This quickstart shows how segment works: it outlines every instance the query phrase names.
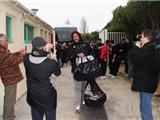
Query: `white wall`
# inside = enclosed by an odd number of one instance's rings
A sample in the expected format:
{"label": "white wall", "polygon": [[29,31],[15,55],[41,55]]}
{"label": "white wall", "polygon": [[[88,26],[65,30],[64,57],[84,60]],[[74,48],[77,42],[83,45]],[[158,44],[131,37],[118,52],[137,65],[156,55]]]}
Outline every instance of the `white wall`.
{"label": "white wall", "polygon": [[103,39],[102,40],[102,43],[106,43],[104,42],[108,39],[107,36],[107,31],[109,30],[105,29],[103,31],[102,29],[99,33],[99,38]]}
{"label": "white wall", "polygon": [[[44,32],[42,37],[44,37],[47,41],[51,41],[50,40],[49,32],[53,30],[47,28],[42,25],[39,24],[39,20],[35,19],[34,18],[30,16],[26,16],[26,18],[21,20],[20,13],[24,12],[24,11],[16,6],[13,5],[7,2],[1,2],[0,0],[0,33],[2,33],[6,34],[6,16],[10,16],[12,19],[12,39],[13,43],[9,44],[9,48],[11,52],[15,52],[20,50],[21,49],[25,47],[24,38],[24,23],[27,23],[35,27],[35,32],[34,30],[35,36],[41,36],[41,33],[40,31],[42,28],[43,32]],[[24,78],[18,85],[17,92],[17,99],[21,96],[26,92],[26,81],[25,72],[23,64],[20,64],[20,67],[23,74]],[[4,102],[3,101],[4,90],[2,82],[0,82],[0,103]],[[31,50],[31,44],[27,44],[27,51],[30,52]],[[0,105],[0,112],[2,112],[2,108],[1,110],[2,105]],[[43,35],[46,33],[46,36]]]}
{"label": "white wall", "polygon": [[114,40],[114,44],[117,44],[121,42],[122,38],[124,38],[126,35],[126,33],[122,32],[108,32],[108,30],[106,29],[102,30],[99,32],[99,39],[100,37],[102,39],[102,43],[105,43],[106,40]]}

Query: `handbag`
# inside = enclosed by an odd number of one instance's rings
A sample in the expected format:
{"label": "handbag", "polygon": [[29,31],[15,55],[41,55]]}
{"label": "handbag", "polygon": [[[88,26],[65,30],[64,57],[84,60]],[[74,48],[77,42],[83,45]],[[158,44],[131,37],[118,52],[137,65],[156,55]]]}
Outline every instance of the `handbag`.
{"label": "handbag", "polygon": [[87,61],[85,62],[80,63],[80,64],[75,67],[74,75],[74,79],[78,81],[85,81],[92,80],[102,75],[102,71],[101,69],[95,60],[95,59],[90,60],[87,56],[86,59],[87,57]]}

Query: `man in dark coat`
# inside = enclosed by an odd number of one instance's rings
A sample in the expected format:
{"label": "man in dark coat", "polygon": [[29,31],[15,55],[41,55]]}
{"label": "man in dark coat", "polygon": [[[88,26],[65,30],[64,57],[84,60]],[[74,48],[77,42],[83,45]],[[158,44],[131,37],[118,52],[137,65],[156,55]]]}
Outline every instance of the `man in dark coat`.
{"label": "man in dark coat", "polygon": [[47,120],[56,120],[56,116],[57,98],[57,94],[56,90],[51,83],[52,83],[52,77],[53,75],[58,76],[61,74],[60,68],[58,63],[55,59],[51,59],[47,57],[49,48],[44,48],[48,45],[47,43],[44,39],[40,37],[36,37],[32,42],[32,44],[33,48],[31,53],[26,55],[24,59],[24,64],[26,72],[27,82],[27,101],[30,106],[31,106],[32,120],[43,120],[44,113],[45,115]]}
{"label": "man in dark coat", "polygon": [[130,62],[133,66],[133,79],[132,90],[134,91],[138,91],[140,94],[140,109],[142,120],[153,120],[152,112],[152,108],[151,103],[153,95],[157,88],[158,84],[158,74],[160,70],[160,57],[157,52],[155,48],[155,44],[154,44],[152,32],[149,30],[145,30],[142,32],[142,36],[140,40],[136,42],[136,47],[132,49],[129,53],[129,60]]}
{"label": "man in dark coat", "polygon": [[[71,62],[71,67],[72,65],[71,72],[74,73],[76,65],[76,58],[77,58],[83,61],[83,60],[86,56],[90,55],[91,51],[91,49],[90,45],[82,40],[80,33],[76,31],[74,31],[71,36],[72,42],[69,46],[68,49],[68,58],[67,56],[68,60],[72,61]],[[75,98],[76,106],[76,112],[80,112],[81,110],[81,106],[83,99],[83,94],[86,83],[87,80],[81,81],[77,81],[75,79],[75,94],[76,100]]]}
{"label": "man in dark coat", "polygon": [[16,101],[17,83],[21,81],[23,78],[22,74],[21,73],[20,69],[18,65],[23,61],[23,57],[25,54],[26,53],[24,49],[23,49],[20,51],[15,53],[11,53],[8,49],[8,40],[5,34],[0,34],[0,76],[4,85],[4,96],[5,94],[4,98],[3,119],[6,120],[14,120],[15,116],[14,107],[14,105]]}

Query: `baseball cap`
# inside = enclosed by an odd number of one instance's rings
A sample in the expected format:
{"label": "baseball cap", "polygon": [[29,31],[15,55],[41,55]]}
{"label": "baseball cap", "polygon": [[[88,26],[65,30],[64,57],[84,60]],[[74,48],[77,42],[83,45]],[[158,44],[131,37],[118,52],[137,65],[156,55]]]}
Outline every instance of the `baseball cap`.
{"label": "baseball cap", "polygon": [[35,37],[32,42],[32,46],[38,48],[43,47],[48,43],[41,37]]}

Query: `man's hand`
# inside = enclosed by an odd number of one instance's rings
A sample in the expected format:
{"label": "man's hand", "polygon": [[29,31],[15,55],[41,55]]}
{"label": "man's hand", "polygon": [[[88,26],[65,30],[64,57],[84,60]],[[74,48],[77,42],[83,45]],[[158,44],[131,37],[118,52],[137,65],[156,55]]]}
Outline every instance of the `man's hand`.
{"label": "man's hand", "polygon": [[25,49],[21,49],[20,52],[20,53],[23,57],[26,53],[26,50]]}
{"label": "man's hand", "polygon": [[104,61],[107,61],[107,59],[104,59]]}
{"label": "man's hand", "polygon": [[112,59],[112,63],[116,62],[115,61],[115,59]]}
{"label": "man's hand", "polygon": [[84,53],[80,52],[82,53],[78,53],[77,56],[80,57],[84,57],[85,56]]}
{"label": "man's hand", "polygon": [[57,57],[55,53],[50,53],[49,56],[50,59],[55,59],[57,62]]}
{"label": "man's hand", "polygon": [[53,47],[53,44],[47,43],[44,48],[44,51],[49,52],[50,52]]}
{"label": "man's hand", "polygon": [[142,45],[141,41],[138,41],[134,44],[139,48],[143,47],[142,46]]}

